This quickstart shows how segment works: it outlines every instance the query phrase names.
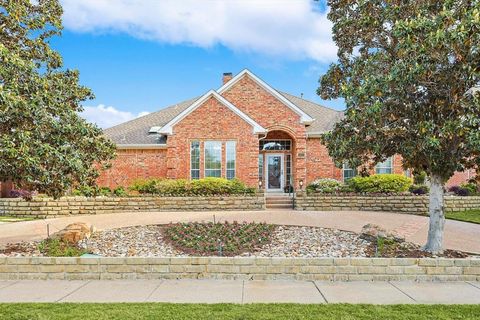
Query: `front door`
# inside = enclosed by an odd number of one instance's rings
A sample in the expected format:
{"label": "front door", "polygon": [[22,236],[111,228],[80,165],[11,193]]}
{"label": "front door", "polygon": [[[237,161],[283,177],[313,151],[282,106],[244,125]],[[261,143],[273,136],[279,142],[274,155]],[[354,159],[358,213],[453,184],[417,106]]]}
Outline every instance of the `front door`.
{"label": "front door", "polygon": [[266,165],[267,189],[269,191],[283,191],[284,182],[283,167],[283,154],[266,154],[267,166]]}

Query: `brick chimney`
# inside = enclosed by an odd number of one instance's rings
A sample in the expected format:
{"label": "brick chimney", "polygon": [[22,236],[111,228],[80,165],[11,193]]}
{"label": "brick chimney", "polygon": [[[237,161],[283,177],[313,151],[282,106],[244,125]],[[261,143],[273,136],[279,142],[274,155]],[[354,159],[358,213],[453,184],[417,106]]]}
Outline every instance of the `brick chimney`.
{"label": "brick chimney", "polygon": [[231,72],[226,72],[228,73],[223,73],[223,84],[224,84],[231,80],[233,77]]}

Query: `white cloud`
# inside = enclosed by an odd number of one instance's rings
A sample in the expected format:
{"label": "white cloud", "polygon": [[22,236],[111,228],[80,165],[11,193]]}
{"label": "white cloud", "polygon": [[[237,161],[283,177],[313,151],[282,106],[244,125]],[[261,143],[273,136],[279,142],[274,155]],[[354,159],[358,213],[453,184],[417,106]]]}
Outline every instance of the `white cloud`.
{"label": "white cloud", "polygon": [[279,56],[291,58],[310,58],[324,62],[333,61],[336,56],[336,48],[331,38],[331,23],[326,17],[326,13],[315,9],[316,4],[309,0],[233,0],[227,1],[167,0],[62,0],[64,11],[64,24],[68,29],[80,32],[122,32],[137,37],[172,44],[189,44],[205,48],[220,44],[237,51],[261,53],[270,56]]}
{"label": "white cloud", "polygon": [[102,128],[108,128],[113,126],[133,119],[142,116],[149,114],[149,112],[144,111],[136,115],[130,112],[126,111],[122,111],[115,108],[111,106],[106,106],[102,104],[97,105],[99,106],[85,106],[84,110],[81,114],[83,118],[90,122],[95,123]]}

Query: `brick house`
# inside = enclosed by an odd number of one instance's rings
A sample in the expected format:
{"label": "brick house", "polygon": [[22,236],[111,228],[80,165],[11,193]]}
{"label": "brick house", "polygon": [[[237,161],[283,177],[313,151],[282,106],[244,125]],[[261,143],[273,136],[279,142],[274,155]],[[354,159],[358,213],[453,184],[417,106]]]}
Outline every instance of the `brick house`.
{"label": "brick house", "polygon": [[[134,179],[155,177],[194,179],[208,177],[238,178],[250,186],[260,186],[267,191],[282,191],[289,185],[299,188],[318,178],[332,178],[343,181],[354,175],[355,171],[348,167],[336,168],[325,147],[319,139],[321,134],[332,129],[334,124],[343,117],[343,113],[277,90],[246,69],[233,77],[231,73],[223,74],[223,85],[217,90],[211,90],[202,96],[181,102],[175,105],[105,130],[105,135],[115,142],[118,150],[112,168],[102,173],[98,181],[99,186],[128,186]],[[375,166],[375,173],[385,173],[410,174],[403,170],[400,156],[395,156]],[[466,172],[453,177],[456,184],[467,179],[474,172]]]}

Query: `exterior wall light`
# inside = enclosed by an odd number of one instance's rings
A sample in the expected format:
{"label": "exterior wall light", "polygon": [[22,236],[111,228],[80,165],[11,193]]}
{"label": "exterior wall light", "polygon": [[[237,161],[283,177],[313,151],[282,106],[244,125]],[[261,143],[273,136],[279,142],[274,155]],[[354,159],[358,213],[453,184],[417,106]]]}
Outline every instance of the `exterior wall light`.
{"label": "exterior wall light", "polygon": [[262,183],[263,185],[262,179],[259,179],[258,183],[259,189],[262,189]]}
{"label": "exterior wall light", "polygon": [[299,180],[300,191],[301,190],[303,189],[303,179]]}

